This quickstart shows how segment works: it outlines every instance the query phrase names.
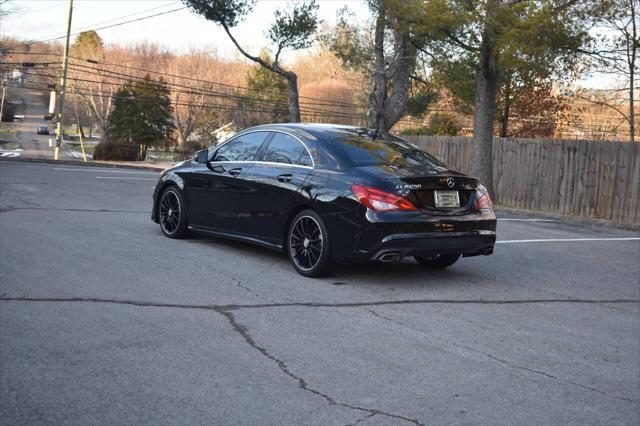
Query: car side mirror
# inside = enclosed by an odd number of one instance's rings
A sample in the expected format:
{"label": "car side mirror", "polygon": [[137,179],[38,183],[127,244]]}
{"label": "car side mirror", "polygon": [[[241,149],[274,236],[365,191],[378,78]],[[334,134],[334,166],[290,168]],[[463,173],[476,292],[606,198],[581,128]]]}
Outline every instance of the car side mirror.
{"label": "car side mirror", "polygon": [[194,159],[197,163],[208,163],[209,153],[208,149],[204,149],[196,152],[196,155]]}

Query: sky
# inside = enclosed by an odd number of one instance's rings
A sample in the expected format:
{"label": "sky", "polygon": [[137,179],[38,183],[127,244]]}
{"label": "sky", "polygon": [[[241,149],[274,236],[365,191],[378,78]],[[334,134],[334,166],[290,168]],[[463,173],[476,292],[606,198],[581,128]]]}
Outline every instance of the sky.
{"label": "sky", "polygon": [[[185,8],[179,11],[111,28],[99,30],[99,34],[107,44],[114,43],[128,45],[146,41],[153,41],[177,53],[185,53],[190,50],[201,51],[215,50],[223,57],[239,58],[236,49],[220,27]],[[11,5],[16,11],[0,21],[0,35],[32,40],[42,40],[65,35],[68,10],[68,0],[10,0]],[[183,7],[183,2],[172,0],[74,0],[72,33],[148,16]],[[276,9],[286,7],[289,2],[280,0],[258,0],[253,12],[232,31],[241,45],[251,53],[258,54],[261,48],[267,46],[265,32],[271,22]],[[319,18],[330,25],[335,24],[337,12],[347,4],[358,20],[366,20],[370,16],[365,0],[319,0]],[[611,88],[617,83],[606,76],[595,73],[591,76],[585,77],[578,83],[583,87],[598,88]],[[282,56],[284,61],[292,59],[296,53],[286,52]]]}
{"label": "sky", "polygon": [[[235,48],[222,29],[213,23],[187,9],[124,25],[97,31],[106,43],[131,44],[144,41],[152,41],[167,47],[177,53],[184,53],[190,50],[205,50],[214,46],[221,55],[236,55]],[[65,35],[68,10],[68,0],[13,0],[12,5],[19,11],[10,15],[0,23],[0,36],[10,36],[22,39],[39,40]],[[147,16],[185,6],[181,1],[161,0],[74,0],[72,27],[72,33]],[[289,2],[276,0],[258,1],[253,11],[242,24],[232,30],[242,46],[257,54],[267,43],[265,33],[276,9],[286,7]],[[335,0],[319,1],[319,18],[330,25],[336,23],[336,12],[347,4],[359,19],[368,19],[368,10],[365,2],[358,0],[339,1]]]}

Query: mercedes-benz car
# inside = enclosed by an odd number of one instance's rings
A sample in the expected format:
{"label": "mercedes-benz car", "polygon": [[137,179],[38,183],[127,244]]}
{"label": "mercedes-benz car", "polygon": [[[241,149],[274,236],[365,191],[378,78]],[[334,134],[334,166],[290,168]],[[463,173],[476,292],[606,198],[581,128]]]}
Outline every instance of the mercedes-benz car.
{"label": "mercedes-benz car", "polygon": [[162,173],[153,193],[152,218],[168,238],[183,238],[193,231],[245,241],[285,252],[296,271],[303,275],[314,277],[328,274],[336,264],[372,261],[393,262],[412,256],[420,265],[431,268],[446,268],[463,257],[492,254],[496,237],[496,219],[489,193],[476,179],[452,170],[435,158],[407,141],[392,135],[358,127],[321,124],[272,124],[247,128],[213,149],[198,151],[194,159],[182,162]]}

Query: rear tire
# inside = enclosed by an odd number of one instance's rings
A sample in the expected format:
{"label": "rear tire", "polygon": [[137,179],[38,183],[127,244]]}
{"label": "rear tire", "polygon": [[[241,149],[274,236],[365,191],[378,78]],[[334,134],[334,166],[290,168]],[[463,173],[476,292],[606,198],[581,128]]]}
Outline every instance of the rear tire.
{"label": "rear tire", "polygon": [[331,257],[331,243],[328,231],[321,217],[315,212],[311,210],[303,210],[292,220],[287,233],[286,247],[289,259],[295,270],[302,275],[309,277],[320,277],[325,276],[331,273],[333,269]]}
{"label": "rear tire", "polygon": [[161,229],[165,236],[176,239],[187,237],[188,229],[186,206],[181,192],[176,186],[170,186],[162,192],[158,204],[158,217]]}
{"label": "rear tire", "polygon": [[422,266],[433,269],[442,269],[450,266],[457,262],[461,255],[459,254],[455,254],[439,255],[440,254],[432,256],[414,256],[415,260]]}

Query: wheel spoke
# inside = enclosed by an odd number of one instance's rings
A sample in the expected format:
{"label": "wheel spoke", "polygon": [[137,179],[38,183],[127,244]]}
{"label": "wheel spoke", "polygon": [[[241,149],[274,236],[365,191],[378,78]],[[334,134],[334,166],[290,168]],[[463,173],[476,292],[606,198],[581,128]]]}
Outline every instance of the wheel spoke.
{"label": "wheel spoke", "polygon": [[306,270],[312,269],[319,261],[321,257],[323,246],[323,237],[321,228],[314,218],[307,216],[303,216],[294,224],[292,229],[289,243],[289,247],[292,259],[299,268]]}
{"label": "wheel spoke", "polygon": [[175,232],[179,227],[181,211],[180,210],[180,202],[178,197],[173,191],[168,191],[164,193],[160,203],[160,219],[161,225],[165,232],[171,234]]}
{"label": "wheel spoke", "polygon": [[309,250],[319,255],[319,254],[321,251],[321,247],[320,247],[313,245],[309,245],[309,249],[313,249],[311,250]]}
{"label": "wheel spoke", "polygon": [[307,251],[310,261],[311,261],[315,264],[317,261],[319,257],[319,255],[316,255],[313,251],[309,250]]}

